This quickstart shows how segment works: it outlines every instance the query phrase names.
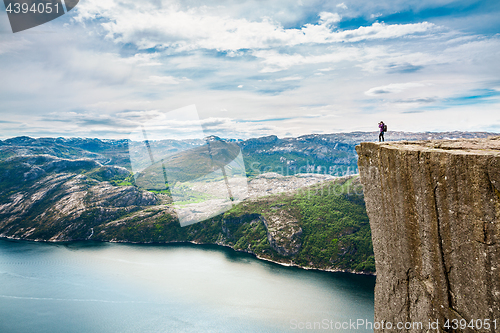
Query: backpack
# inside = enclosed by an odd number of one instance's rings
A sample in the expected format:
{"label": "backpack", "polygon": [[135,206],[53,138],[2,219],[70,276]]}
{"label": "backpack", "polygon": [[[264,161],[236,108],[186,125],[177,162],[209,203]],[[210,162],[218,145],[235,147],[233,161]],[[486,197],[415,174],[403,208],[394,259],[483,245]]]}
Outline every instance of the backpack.
{"label": "backpack", "polygon": [[387,132],[387,126],[385,123],[383,127],[383,132]]}

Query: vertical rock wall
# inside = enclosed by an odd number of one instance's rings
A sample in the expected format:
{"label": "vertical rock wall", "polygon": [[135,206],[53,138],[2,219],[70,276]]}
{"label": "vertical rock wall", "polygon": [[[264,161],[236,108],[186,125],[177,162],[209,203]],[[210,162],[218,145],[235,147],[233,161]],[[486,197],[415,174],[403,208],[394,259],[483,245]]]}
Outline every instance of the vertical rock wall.
{"label": "vertical rock wall", "polygon": [[[359,157],[359,167],[372,234],[376,262],[377,280],[375,291],[375,320],[396,323],[423,323],[423,328],[374,330],[381,332],[500,332],[500,137],[485,139],[382,143],[364,143],[356,147]],[[447,319],[466,320],[468,324],[472,320],[497,320],[497,328],[479,329],[477,324],[466,328],[444,328]],[[439,330],[429,329],[429,322],[439,321]]]}

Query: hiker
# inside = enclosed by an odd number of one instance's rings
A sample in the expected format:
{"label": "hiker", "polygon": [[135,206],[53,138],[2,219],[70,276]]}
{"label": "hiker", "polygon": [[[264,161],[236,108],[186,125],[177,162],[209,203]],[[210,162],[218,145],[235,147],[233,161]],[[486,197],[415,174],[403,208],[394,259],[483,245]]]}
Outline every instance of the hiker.
{"label": "hiker", "polygon": [[379,136],[379,142],[383,142],[385,141],[384,137],[384,133],[387,132],[387,124],[386,126],[382,120],[378,125],[380,131]]}

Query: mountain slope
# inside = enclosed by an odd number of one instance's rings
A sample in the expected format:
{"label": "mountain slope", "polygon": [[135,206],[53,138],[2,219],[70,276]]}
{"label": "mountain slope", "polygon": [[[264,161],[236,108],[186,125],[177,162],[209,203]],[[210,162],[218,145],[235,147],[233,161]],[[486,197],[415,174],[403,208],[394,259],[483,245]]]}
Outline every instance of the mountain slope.
{"label": "mountain slope", "polygon": [[0,189],[0,235],[17,238],[39,240],[67,240],[69,234],[71,239],[85,239],[92,232],[91,228],[103,221],[116,218],[136,210],[143,206],[156,204],[159,200],[153,193],[141,191],[132,186],[121,187],[113,186],[108,182],[102,182],[86,175],[86,173],[114,178],[128,176],[129,171],[116,167],[104,167],[92,160],[71,160],[61,159],[46,155],[39,156],[13,157],[0,162],[0,181],[2,185]]}
{"label": "mountain slope", "polygon": [[[371,137],[374,133],[344,133],[280,139],[274,136],[239,141],[223,140],[241,148],[249,176],[249,193],[252,197],[240,203],[227,212],[203,222],[180,228],[168,190],[146,191],[135,187],[128,157],[128,141],[121,140],[29,138],[21,137],[0,141],[0,237],[49,241],[93,240],[146,243],[151,242],[175,242],[184,241],[225,245],[241,251],[251,252],[262,258],[282,263],[320,269],[362,272],[375,272],[371,236],[359,181],[356,177],[332,178],[329,174],[352,172],[357,161],[354,146],[359,141]],[[204,142],[167,140],[150,143],[173,158],[188,160],[197,155]],[[488,133],[455,133],[399,133],[397,138],[448,137],[486,137]],[[278,175],[308,172],[320,173],[284,177]],[[192,209],[198,209],[195,202]]]}
{"label": "mountain slope", "polygon": [[[119,167],[105,166],[89,159],[69,160],[46,155],[12,157],[0,162],[0,236],[21,239],[43,241],[72,241],[89,239],[103,241],[149,243],[177,242],[184,241],[225,245],[241,251],[253,253],[259,257],[281,263],[319,269],[374,272],[368,223],[357,178],[336,178],[328,176],[295,177],[271,176],[265,175],[255,179],[256,188],[249,191],[260,195],[234,206],[230,211],[203,222],[186,227],[181,227],[167,195],[140,190],[133,186],[114,186],[108,181],[130,177],[129,171]],[[263,196],[263,194],[277,192],[266,188],[286,190],[284,192]]]}

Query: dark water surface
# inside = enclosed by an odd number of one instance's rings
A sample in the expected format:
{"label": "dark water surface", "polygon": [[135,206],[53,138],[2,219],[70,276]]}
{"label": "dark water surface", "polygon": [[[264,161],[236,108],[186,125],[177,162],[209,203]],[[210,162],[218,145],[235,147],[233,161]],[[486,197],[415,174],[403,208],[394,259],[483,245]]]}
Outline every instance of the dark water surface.
{"label": "dark water surface", "polygon": [[[281,266],[256,259],[252,256],[217,246],[175,245],[131,245],[87,242],[63,244],[54,244],[14,241],[0,239],[0,333],[43,332],[113,332],[310,332],[305,325],[323,321],[346,322],[361,319],[373,321],[373,301],[374,277],[303,270]],[[327,332],[350,332],[347,330],[317,329]],[[352,332],[366,332],[361,328]]]}

